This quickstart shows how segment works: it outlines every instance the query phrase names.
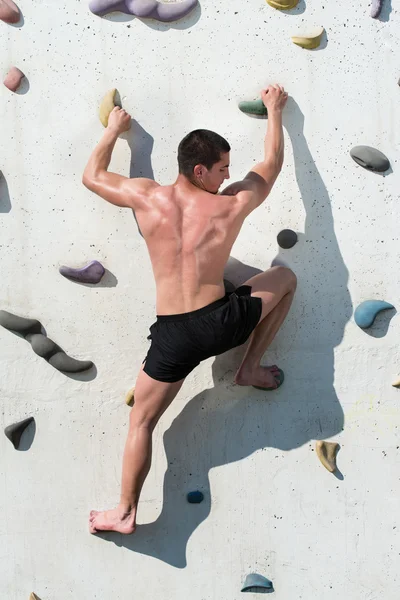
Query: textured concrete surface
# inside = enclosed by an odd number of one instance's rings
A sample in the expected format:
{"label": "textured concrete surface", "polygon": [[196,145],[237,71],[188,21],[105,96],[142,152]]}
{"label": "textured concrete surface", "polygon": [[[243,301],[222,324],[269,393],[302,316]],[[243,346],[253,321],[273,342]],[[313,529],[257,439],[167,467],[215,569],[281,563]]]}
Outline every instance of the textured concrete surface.
{"label": "textured concrete surface", "polygon": [[[399,374],[399,317],[381,313],[368,334],[352,321],[352,309],[365,299],[382,298],[397,305],[400,282],[399,236],[400,186],[399,10],[387,0],[379,20],[370,19],[368,3],[300,2],[290,14],[274,10],[262,0],[201,1],[201,8],[179,23],[168,25],[121,16],[94,17],[83,0],[20,0],[23,27],[1,24],[0,61],[3,76],[11,64],[18,64],[29,79],[29,93],[13,95],[0,88],[0,180],[1,308],[42,321],[48,335],[79,360],[90,356],[97,368],[96,377],[66,377],[34,354],[24,340],[0,329],[1,428],[32,414],[36,421],[35,437],[28,450],[16,452],[4,434],[0,439],[0,592],[8,600],[21,600],[34,591],[42,600],[143,599],[239,600],[245,575],[256,571],[274,582],[276,600],[349,598],[397,600],[399,587],[400,427],[399,390],[390,385]],[[249,217],[233,250],[228,279],[237,283],[245,277],[241,263],[265,270],[273,261],[283,261],[296,271],[300,286],[290,316],[264,359],[284,369],[286,383],[274,394],[232,387],[231,381],[242,351],[208,361],[193,373],[155,431],[153,468],[143,491],[137,534],[127,540],[118,535],[91,537],[87,531],[88,510],[112,507],[118,499],[122,454],[129,412],[124,400],[148,348],[147,333],[154,318],[154,288],[148,256],[131,213],[106,204],[81,186],[84,163],[103,130],[96,111],[106,90],[117,86],[125,107],[139,120],[127,140],[118,141],[111,167],[122,173],[151,175],[164,184],[176,175],[176,147],[182,136],[195,127],[208,127],[224,135],[232,145],[232,178],[240,178],[261,155],[265,123],[242,114],[236,104],[268,82],[280,81],[292,95],[286,114],[285,167],[268,201]],[[98,287],[73,285],[57,273],[61,264],[79,264],[86,258],[99,260],[108,270]],[[394,172],[384,177],[359,168],[348,154],[359,143],[378,148],[388,156]],[[323,24],[328,37],[318,50],[306,52],[289,41],[294,28]],[[340,480],[321,467],[314,450],[317,438],[340,442]],[[299,232],[299,241],[292,250],[279,250],[275,236],[285,227]],[[186,503],[186,492],[200,489],[206,498],[199,506]]]}

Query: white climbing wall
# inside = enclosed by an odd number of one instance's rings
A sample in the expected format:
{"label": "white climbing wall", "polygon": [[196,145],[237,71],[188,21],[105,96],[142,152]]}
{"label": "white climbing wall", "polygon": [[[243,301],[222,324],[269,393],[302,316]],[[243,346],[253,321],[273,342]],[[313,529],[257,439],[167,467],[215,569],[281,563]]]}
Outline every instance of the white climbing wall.
{"label": "white climbing wall", "polygon": [[[244,576],[253,570],[273,580],[276,600],[398,599],[400,539],[400,392],[390,385],[400,373],[400,319],[384,312],[369,333],[357,328],[351,314],[360,301],[378,297],[399,306],[400,130],[400,12],[396,0],[385,0],[381,21],[369,18],[369,1],[302,0],[291,13],[278,13],[262,0],[201,0],[201,7],[182,21],[169,25],[117,15],[100,19],[89,12],[86,0],[19,0],[25,22],[16,27],[0,22],[0,65],[2,78],[12,64],[22,69],[30,82],[17,95],[0,86],[0,239],[0,308],[41,320],[50,336],[73,357],[95,361],[96,376],[66,377],[34,354],[26,341],[1,328],[0,334],[1,427],[31,415],[36,419],[36,433],[30,449],[17,452],[3,434],[0,438],[0,596],[7,600],[27,600],[32,590],[43,600],[154,600],[239,600]],[[261,155],[265,123],[238,112],[237,101],[254,98],[262,85],[277,81],[284,85],[292,96],[285,112],[285,166],[268,201],[249,217],[233,249],[229,278],[238,284],[247,274],[241,263],[265,270],[276,259],[294,268],[300,284],[290,315],[265,360],[279,363],[287,376],[283,387],[271,395],[231,385],[241,350],[204,363],[191,376],[155,431],[153,469],[144,487],[136,534],[128,539],[118,535],[90,536],[87,529],[88,510],[110,508],[118,501],[122,454],[129,414],[124,398],[149,347],[146,338],[155,313],[155,292],[149,259],[131,213],[107,204],[83,188],[80,178],[90,152],[103,131],[96,112],[101,98],[110,87],[118,87],[125,107],[138,120],[127,139],[118,141],[111,167],[122,174],[153,174],[160,183],[171,182],[176,174],[176,148],[183,135],[197,127],[215,129],[231,142],[232,178],[240,178]],[[67,281],[58,274],[60,264],[79,265],[98,258],[109,271],[100,286],[88,287]],[[348,152],[358,144],[372,145],[387,154],[393,171],[383,177],[357,167]],[[328,34],[319,51],[306,51],[292,44],[289,36],[300,26],[323,24]],[[341,476],[335,477],[321,466],[314,451],[316,439],[331,439],[341,444],[338,460]],[[299,243],[291,250],[278,250],[275,236],[285,226],[299,231]],[[202,489],[206,500],[198,506],[185,503],[186,491]]]}

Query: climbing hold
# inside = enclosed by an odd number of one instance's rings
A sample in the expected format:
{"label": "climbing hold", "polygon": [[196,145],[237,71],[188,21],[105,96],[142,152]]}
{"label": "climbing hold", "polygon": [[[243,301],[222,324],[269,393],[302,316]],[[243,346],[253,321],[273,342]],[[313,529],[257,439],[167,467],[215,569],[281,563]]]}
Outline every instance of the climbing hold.
{"label": "climbing hold", "polygon": [[128,392],[125,397],[125,401],[127,405],[132,407],[134,403],[134,396],[135,386],[128,391]]}
{"label": "climbing hold", "polygon": [[277,239],[278,245],[282,248],[287,249],[291,248],[295,245],[298,240],[298,237],[296,233],[292,230],[288,229],[284,229],[278,234]]}
{"label": "climbing hold", "polygon": [[289,10],[293,8],[297,5],[298,1],[299,0],[266,0],[267,2],[270,6],[279,10]]}
{"label": "climbing hold", "polygon": [[40,600],[40,599],[33,591],[30,595],[30,599],[28,600]]}
{"label": "climbing hold", "polygon": [[394,383],[393,381],[392,386],[398,388],[400,388],[400,378],[398,378]]}
{"label": "climbing hold", "polygon": [[183,0],[179,2],[170,2],[166,3],[155,0],[92,0],[89,4],[89,9],[95,14],[99,16],[103,16],[111,12],[116,11],[122,12],[126,14],[130,14],[139,18],[150,18],[165,22],[175,21],[182,18],[192,11],[198,3],[198,0]]}
{"label": "climbing hold", "polygon": [[17,5],[11,0],[0,0],[0,19],[7,23],[12,24],[17,23],[20,19],[20,11]]}
{"label": "climbing hold", "polygon": [[339,444],[335,442],[317,441],[316,444],[316,451],[319,459],[323,465],[329,472],[333,473],[337,469],[336,462],[336,455],[339,448]]}
{"label": "climbing hold", "polygon": [[23,77],[24,79],[24,74],[21,70],[14,66],[8,72],[3,82],[6,87],[12,92],[16,92],[21,84]]}
{"label": "climbing hold", "polygon": [[255,573],[250,573],[246,578],[242,588],[240,592],[257,592],[258,588],[271,590],[273,588],[273,584],[270,580],[263,576]]}
{"label": "climbing hold", "polygon": [[371,13],[371,17],[374,18],[378,18],[382,9],[383,5],[383,0],[372,0]]}
{"label": "climbing hold", "polygon": [[99,283],[105,272],[105,269],[101,263],[97,260],[93,260],[85,266],[81,268],[75,268],[64,266],[59,267],[59,272],[65,277],[72,280],[77,281],[84,283],[95,284]]}
{"label": "climbing hold", "polygon": [[239,109],[243,112],[250,115],[263,116],[268,116],[267,108],[265,106],[261,98],[250,101],[243,101],[239,102]]}
{"label": "climbing hold", "polygon": [[115,100],[115,98],[117,91],[115,87],[108,92],[106,94],[103,98],[100,105],[99,110],[99,116],[100,120],[104,127],[107,127],[108,123],[109,116],[112,111],[114,107],[118,105]]}
{"label": "climbing hold", "polygon": [[393,305],[381,300],[368,300],[361,303],[356,309],[354,313],[354,318],[357,325],[361,328],[365,329],[370,327],[373,323],[378,313],[384,310],[394,309]]}
{"label": "climbing hold", "polygon": [[350,152],[350,154],[354,161],[361,166],[369,170],[376,172],[383,172],[390,168],[390,163],[387,157],[383,153],[376,149],[372,147],[366,146],[358,146],[353,148]]}
{"label": "climbing hold", "polygon": [[12,443],[15,449],[18,449],[20,443],[21,437],[25,429],[35,420],[32,416],[21,421],[8,426],[3,430],[6,436]]}
{"label": "climbing hold", "polygon": [[21,317],[0,309],[0,325],[10,331],[19,333],[25,336],[28,334],[37,333],[41,333],[41,325],[39,321],[35,319],[30,319]]}
{"label": "climbing hold", "polygon": [[190,503],[200,503],[203,501],[204,497],[203,493],[200,491],[192,491],[187,494],[187,501]]}
{"label": "climbing hold", "polygon": [[318,26],[309,31],[307,34],[292,36],[292,42],[306,49],[315,49],[320,45],[323,33],[324,33],[324,29],[322,26]]}
{"label": "climbing hold", "polygon": [[6,329],[14,333],[20,333],[31,345],[34,352],[44,359],[57,370],[68,373],[73,373],[82,372],[90,369],[94,364],[90,361],[80,361],[70,357],[52,340],[42,333],[42,327],[39,321],[32,319],[23,318],[3,310],[0,310],[0,325]]}

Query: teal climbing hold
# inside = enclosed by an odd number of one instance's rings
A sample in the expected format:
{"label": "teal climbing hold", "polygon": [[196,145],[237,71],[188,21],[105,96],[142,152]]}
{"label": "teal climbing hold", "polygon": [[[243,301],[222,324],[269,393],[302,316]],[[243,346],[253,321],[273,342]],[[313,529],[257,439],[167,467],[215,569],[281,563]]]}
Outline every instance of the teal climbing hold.
{"label": "teal climbing hold", "polygon": [[250,115],[261,116],[268,116],[267,108],[265,106],[261,98],[250,101],[241,101],[238,106],[241,111],[245,113]]}
{"label": "teal climbing hold", "polygon": [[357,325],[361,328],[365,329],[370,327],[373,323],[378,313],[384,310],[392,309],[396,308],[392,304],[379,300],[368,300],[361,303],[356,309],[354,313],[354,319]]}
{"label": "teal climbing hold", "polygon": [[203,493],[200,491],[192,491],[187,494],[187,501],[190,503],[200,503],[203,501],[204,497]]}
{"label": "teal climbing hold", "polygon": [[255,592],[267,589],[272,591],[273,587],[273,583],[270,580],[263,576],[255,573],[251,573],[246,577],[245,581],[241,590],[243,592]]}

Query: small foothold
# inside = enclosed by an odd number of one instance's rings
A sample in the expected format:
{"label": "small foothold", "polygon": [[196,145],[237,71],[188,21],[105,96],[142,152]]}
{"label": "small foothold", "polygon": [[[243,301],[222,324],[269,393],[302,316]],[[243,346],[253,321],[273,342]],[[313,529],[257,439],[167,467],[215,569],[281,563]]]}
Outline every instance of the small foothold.
{"label": "small foothold", "polygon": [[384,310],[392,309],[396,308],[393,305],[381,300],[368,300],[361,303],[356,309],[354,313],[354,319],[357,325],[361,328],[365,329],[370,327],[373,323],[378,313]]}
{"label": "small foothold", "polygon": [[327,470],[332,473],[337,469],[336,462],[336,455],[339,448],[339,444],[335,442],[317,441],[316,444],[316,452],[320,461]]}
{"label": "small foothold", "polygon": [[132,407],[134,403],[134,398],[135,386],[128,391],[128,392],[125,397],[125,401],[127,405]]}
{"label": "small foothold", "polygon": [[95,284],[99,283],[105,272],[105,269],[101,263],[97,260],[93,260],[85,266],[81,268],[74,268],[65,266],[61,266],[59,269],[60,274],[67,278],[72,280],[77,281],[84,283]]}
{"label": "small foothold", "polygon": [[23,77],[24,79],[24,74],[21,70],[14,66],[8,71],[8,72],[3,82],[6,87],[12,92],[16,92],[21,84]]}
{"label": "small foothold", "polygon": [[383,0],[372,0],[371,13],[371,17],[374,18],[378,18],[382,9],[383,5]]}
{"label": "small foothold", "polygon": [[257,592],[258,588],[271,590],[273,588],[273,584],[270,580],[263,576],[255,573],[250,573],[246,578],[242,588],[240,592]]}
{"label": "small foothold", "polygon": [[227,294],[229,294],[235,291],[235,286],[228,280],[224,279],[223,281],[226,295]]}
{"label": "small foothold", "polygon": [[298,0],[266,0],[267,2],[270,6],[279,10],[289,10],[293,8],[298,4]]}
{"label": "small foothold", "polygon": [[11,425],[7,426],[4,430],[6,436],[12,443],[15,449],[18,449],[20,443],[21,437],[26,428],[35,420],[32,416],[21,421]]}
{"label": "small foothold", "polygon": [[398,379],[394,382],[392,384],[393,387],[400,388],[400,378]]}
{"label": "small foothold", "polygon": [[30,596],[29,600],[40,600],[40,599],[33,591],[30,595]]}
{"label": "small foothold", "polygon": [[286,249],[292,248],[292,247],[297,243],[298,239],[297,233],[292,230],[288,229],[284,229],[278,234],[277,239],[278,244],[281,248]]}
{"label": "small foothold", "polygon": [[243,101],[239,102],[239,109],[243,112],[250,115],[263,116],[268,116],[268,112],[261,98],[255,100],[247,101]]}
{"label": "small foothold", "polygon": [[204,497],[203,493],[200,491],[192,491],[187,494],[187,501],[190,503],[200,503],[203,501]]}
{"label": "small foothold", "polygon": [[108,123],[109,116],[112,111],[118,104],[115,97],[118,89],[114,88],[109,91],[105,95],[102,100],[99,109],[99,116],[100,120],[104,127],[107,127]]}
{"label": "small foothold", "polygon": [[316,49],[320,45],[323,33],[324,33],[324,27],[320,26],[312,29],[307,34],[292,36],[291,38],[293,43],[302,47],[306,49]]}
{"label": "small foothold", "polygon": [[29,334],[41,332],[41,325],[39,321],[35,319],[24,318],[13,314],[8,312],[4,310],[0,310],[0,325],[6,329],[10,331],[19,333],[25,336]]}
{"label": "small foothold", "polygon": [[376,149],[372,147],[366,146],[358,146],[353,148],[350,152],[351,156],[355,162],[364,168],[376,172],[383,172],[389,169],[390,163],[387,157],[383,153]]}
{"label": "small foothold", "polygon": [[164,22],[171,22],[182,18],[191,12],[198,5],[198,0],[184,0],[176,2],[159,2],[156,0],[92,0],[89,4],[89,9],[95,14],[99,16],[103,16],[111,12],[116,11],[122,12],[126,14],[130,14],[139,18],[152,18]]}
{"label": "small foothold", "polygon": [[13,24],[17,23],[20,19],[21,14],[19,9],[17,5],[11,0],[0,0],[0,19],[9,24]]}

